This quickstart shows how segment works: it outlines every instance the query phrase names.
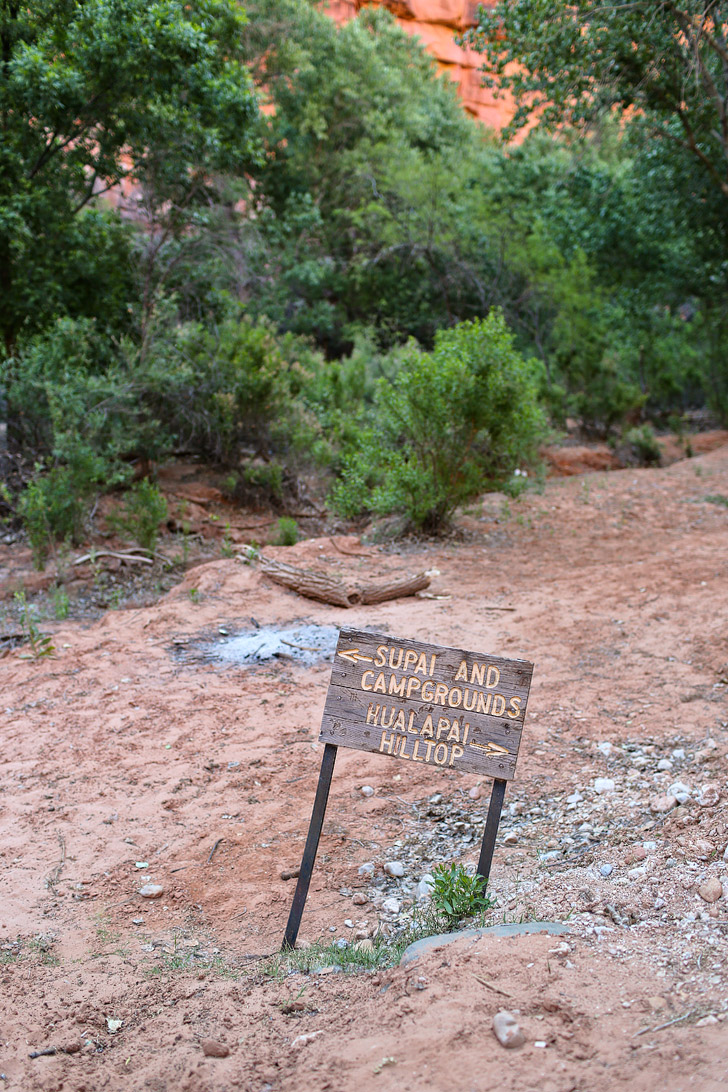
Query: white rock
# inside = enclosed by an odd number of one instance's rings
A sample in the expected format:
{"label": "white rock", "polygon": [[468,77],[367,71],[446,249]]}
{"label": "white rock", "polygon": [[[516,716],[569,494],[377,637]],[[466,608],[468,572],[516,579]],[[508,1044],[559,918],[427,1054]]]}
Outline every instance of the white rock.
{"label": "white rock", "polygon": [[571,794],[566,797],[567,803],[572,804],[576,804],[580,802],[584,799],[581,793],[577,789]]}
{"label": "white rock", "polygon": [[434,885],[434,878],[429,874],[425,874],[419,882],[416,888],[416,896],[419,901],[424,901],[429,899]]}
{"label": "white rock", "polygon": [[661,759],[656,766],[659,771],[671,771],[673,768],[673,762],[668,759]]}
{"label": "white rock", "polygon": [[610,755],[613,749],[613,745],[608,741],[602,741],[597,744],[597,749],[600,753],[606,757]]}
{"label": "white rock", "polygon": [[360,790],[362,795],[365,797],[369,797],[374,796],[375,792],[374,788],[368,785],[363,785]]}
{"label": "white rock", "polygon": [[382,908],[385,913],[398,914],[401,908],[401,903],[397,898],[391,897],[384,900],[382,904]]}
{"label": "white rock", "polygon": [[679,803],[682,804],[686,803],[691,796],[691,790],[688,786],[681,782],[677,781],[670,786],[668,790],[668,794],[674,796]]}
{"label": "white rock", "polygon": [[677,748],[672,751],[672,757],[677,760],[685,760],[685,752],[684,748]]}
{"label": "white rock", "polygon": [[291,1049],[299,1049],[304,1046],[313,1041],[318,1037],[323,1034],[323,1030],[319,1030],[317,1031],[300,1035],[293,1040],[291,1044]]}
{"label": "white rock", "polygon": [[144,898],[149,899],[159,899],[164,893],[164,887],[159,884],[148,883],[139,889],[139,895]]}
{"label": "white rock", "polygon": [[705,783],[698,791],[698,802],[701,807],[711,807],[716,805],[719,801],[721,797],[719,787],[713,783]]}
{"label": "white rock", "polygon": [[613,866],[610,864],[604,864],[600,866],[600,874],[605,877],[609,876],[613,871]]}
{"label": "white rock", "polygon": [[405,873],[404,865],[399,861],[387,861],[384,866],[384,872],[391,877],[396,878],[402,878]]}
{"label": "white rock", "polygon": [[607,778],[597,778],[594,782],[594,790],[599,795],[614,791],[616,787],[614,780]]}
{"label": "white rock", "polygon": [[512,1013],[505,1010],[501,1010],[495,1014],[493,1021],[493,1031],[499,1043],[505,1048],[510,1049],[524,1045],[525,1037]]}
{"label": "white rock", "polygon": [[514,845],[518,843],[518,837],[516,833],[511,831],[511,832],[506,833],[503,839],[503,845]]}
{"label": "white rock", "polygon": [[361,865],[358,869],[358,876],[372,876],[375,870],[374,863],[368,862]]}

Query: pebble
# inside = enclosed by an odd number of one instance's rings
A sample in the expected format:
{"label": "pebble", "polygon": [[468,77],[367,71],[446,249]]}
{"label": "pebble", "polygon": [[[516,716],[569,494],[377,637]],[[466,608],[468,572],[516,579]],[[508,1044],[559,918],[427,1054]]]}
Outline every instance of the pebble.
{"label": "pebble", "polygon": [[506,1049],[510,1049],[522,1046],[525,1042],[525,1037],[519,1026],[515,1016],[507,1010],[501,1010],[493,1017],[493,1031],[499,1043]]}
{"label": "pebble", "polygon": [[718,786],[713,783],[707,783],[699,788],[698,797],[698,802],[701,807],[713,807],[720,801],[720,792]]}
{"label": "pebble", "polygon": [[608,741],[602,741],[597,744],[597,749],[600,753],[606,757],[610,755],[613,749],[613,745]]}
{"label": "pebble", "polygon": [[200,1045],[204,1055],[208,1057],[221,1058],[227,1057],[230,1052],[229,1047],[225,1044],[212,1039],[207,1038],[200,1041]]}
{"label": "pebble", "polygon": [[584,799],[583,795],[577,790],[576,790],[565,798],[568,804],[576,804],[580,802]]}
{"label": "pebble", "polygon": [[383,911],[387,913],[398,914],[401,908],[401,903],[397,898],[391,897],[383,900],[382,907]]}
{"label": "pebble", "polygon": [[610,863],[601,865],[599,870],[601,875],[607,877],[613,873],[613,867]]}
{"label": "pebble", "polygon": [[468,795],[471,799],[476,800],[480,799],[482,793],[481,786],[477,785],[470,788],[468,792]]}
{"label": "pebble", "polygon": [[596,778],[594,782],[594,791],[599,795],[614,791],[616,786],[614,780],[607,778]]}
{"label": "pebble", "polygon": [[313,1041],[318,1037],[323,1034],[323,1029],[310,1033],[297,1036],[291,1043],[291,1049],[297,1050]]}
{"label": "pebble", "polygon": [[399,861],[387,861],[384,866],[384,872],[392,878],[402,878],[405,873],[404,865]]}
{"label": "pebble", "polygon": [[368,900],[367,896],[361,892],[356,892],[352,899],[353,904],[361,906],[367,904]]}
{"label": "pebble", "polygon": [[662,814],[670,811],[677,805],[678,801],[676,796],[672,794],[668,794],[655,797],[650,800],[650,808],[653,812]]}
{"label": "pebble", "polygon": [[365,797],[369,797],[374,796],[375,792],[374,788],[368,785],[361,786],[361,794]]}
{"label": "pebble", "polygon": [[509,832],[504,835],[503,841],[503,845],[513,845],[517,844],[519,840],[517,834],[514,832]]}
{"label": "pebble", "polygon": [[358,875],[364,877],[369,877],[373,875],[375,870],[374,864],[372,862],[368,862],[361,865],[358,869]]}
{"label": "pebble", "polygon": [[149,899],[159,899],[164,893],[164,888],[162,885],[158,884],[147,883],[139,889],[139,895],[144,898]]}
{"label": "pebble", "polygon": [[673,762],[668,759],[662,759],[658,762],[657,767],[658,771],[671,771],[673,768]]}
{"label": "pebble", "polygon": [[723,894],[723,888],[720,880],[716,877],[711,877],[699,887],[698,892],[701,898],[708,903],[713,903],[719,900]]}
{"label": "pebble", "polygon": [[672,751],[672,757],[677,760],[684,760],[686,756],[685,748],[677,748]]}
{"label": "pebble", "polygon": [[678,803],[683,804],[687,802],[691,796],[691,791],[688,786],[681,782],[675,782],[669,787],[668,792],[671,795],[675,797]]}
{"label": "pebble", "polygon": [[430,874],[425,874],[418,883],[416,890],[416,894],[418,901],[428,900],[431,895],[432,890],[434,886],[434,877]]}
{"label": "pebble", "polygon": [[374,952],[374,942],[370,939],[363,939],[354,944],[354,950],[358,952]]}

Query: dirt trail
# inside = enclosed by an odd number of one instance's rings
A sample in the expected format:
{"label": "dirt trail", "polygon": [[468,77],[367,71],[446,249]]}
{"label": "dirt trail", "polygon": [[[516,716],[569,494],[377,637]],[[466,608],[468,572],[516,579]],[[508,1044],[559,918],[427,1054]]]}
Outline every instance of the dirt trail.
{"label": "dirt trail", "polygon": [[[151,608],[108,612],[94,624],[58,623],[51,627],[56,656],[35,661],[14,650],[2,660],[0,796],[0,1088],[50,1092],[282,1090],[383,1088],[590,1090],[719,1090],[728,1085],[728,860],[728,630],[728,447],[662,469],[615,471],[547,481],[545,492],[513,501],[491,495],[459,521],[464,541],[384,551],[349,538],[311,540],[271,552],[293,564],[319,562],[359,580],[436,568],[432,596],[344,610],[303,600],[234,558],[200,565]],[[296,622],[359,627],[533,661],[535,672],[516,782],[510,787],[490,884],[498,901],[489,920],[551,919],[568,923],[568,937],[463,938],[404,967],[356,974],[261,975],[259,959],[279,948],[294,885],[280,876],[299,865],[321,756],[317,735],[331,664],[303,667],[284,657],[254,669],[203,662],[193,643],[265,625]],[[395,931],[422,875],[440,860],[476,861],[489,785],[471,776],[408,765],[382,757],[340,750],[317,866],[300,936],[307,941]],[[517,1014],[526,1045],[506,1052],[492,1035],[492,1016],[503,1007]],[[163,886],[161,898],[145,900],[137,893],[145,882]],[[385,877],[383,863],[404,861],[404,879]],[[65,1050],[31,1059],[29,1053],[54,1047]],[[396,896],[401,912],[384,908]]]}

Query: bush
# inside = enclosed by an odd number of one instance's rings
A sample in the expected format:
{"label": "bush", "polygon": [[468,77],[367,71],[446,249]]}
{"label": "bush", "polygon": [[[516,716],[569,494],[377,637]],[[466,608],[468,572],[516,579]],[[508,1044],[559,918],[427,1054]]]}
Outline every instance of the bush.
{"label": "bush", "polygon": [[289,517],[280,517],[277,522],[274,535],[271,539],[271,544],[281,546],[293,546],[298,542],[301,536],[298,526],[295,520]]}
{"label": "bush", "polygon": [[76,542],[80,539],[87,506],[88,484],[69,467],[55,467],[45,474],[38,470],[19,497],[17,510],[30,544],[35,567],[42,571],[55,540]]}
{"label": "bush", "polygon": [[135,540],[144,549],[154,553],[158,537],[159,524],[167,518],[168,511],[167,504],[156,483],[144,478],[130,488],[126,496],[122,512],[114,514],[109,520],[110,526]]}
{"label": "bush", "polygon": [[376,386],[374,426],[363,431],[343,458],[341,478],[334,488],[331,501],[341,514],[350,517],[367,510],[376,514],[404,513],[413,527],[430,533],[441,530],[461,503],[509,479],[516,468],[532,460],[544,429],[544,418],[537,399],[540,366],[534,361],[526,361],[514,350],[513,339],[499,310],[492,311],[486,319],[468,322],[438,333],[432,354],[424,353],[412,342],[403,355],[401,368],[392,380],[380,380]]}

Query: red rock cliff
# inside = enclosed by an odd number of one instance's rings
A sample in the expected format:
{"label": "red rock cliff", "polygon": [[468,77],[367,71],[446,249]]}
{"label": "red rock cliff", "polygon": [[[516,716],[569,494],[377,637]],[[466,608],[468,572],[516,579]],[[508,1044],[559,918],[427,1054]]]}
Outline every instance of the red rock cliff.
{"label": "red rock cliff", "polygon": [[[505,97],[496,101],[491,90],[482,87],[479,69],[482,64],[482,55],[460,47],[454,41],[456,32],[461,32],[474,24],[478,4],[477,0],[330,0],[323,5],[325,11],[339,23],[349,21],[363,5],[383,3],[407,32],[417,36],[428,51],[434,56],[441,71],[445,71],[457,84],[465,108],[469,113],[490,126],[500,129],[510,119],[512,108],[510,101]],[[484,6],[491,7],[496,0],[481,0]]]}

